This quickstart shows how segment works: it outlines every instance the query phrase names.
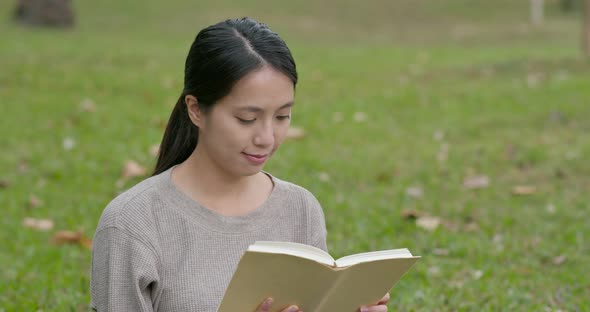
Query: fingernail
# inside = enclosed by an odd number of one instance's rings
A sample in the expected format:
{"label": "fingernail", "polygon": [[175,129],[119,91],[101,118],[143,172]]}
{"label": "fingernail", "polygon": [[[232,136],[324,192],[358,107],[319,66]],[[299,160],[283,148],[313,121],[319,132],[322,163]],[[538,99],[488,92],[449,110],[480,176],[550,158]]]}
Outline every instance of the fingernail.
{"label": "fingernail", "polygon": [[299,308],[297,306],[293,305],[289,307],[288,306],[287,312],[295,312],[299,311]]}
{"label": "fingernail", "polygon": [[264,302],[263,307],[265,308],[263,309],[269,310],[272,305],[274,301],[273,298],[267,298]]}

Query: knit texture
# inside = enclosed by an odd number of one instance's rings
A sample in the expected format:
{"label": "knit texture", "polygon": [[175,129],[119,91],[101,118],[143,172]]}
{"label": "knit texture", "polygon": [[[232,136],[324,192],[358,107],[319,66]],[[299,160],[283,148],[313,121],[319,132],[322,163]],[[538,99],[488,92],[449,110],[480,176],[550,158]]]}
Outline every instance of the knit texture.
{"label": "knit texture", "polygon": [[315,246],[327,251],[324,215],[321,206],[313,195],[302,187],[279,179],[269,174],[275,186],[265,202],[255,210],[243,216],[223,216],[200,205],[175,186],[171,180],[172,167],[158,175],[146,179],[115,198],[107,205],[100,219],[93,241],[91,279],[91,308],[98,311],[171,311],[216,312],[220,302],[241,257],[249,245],[258,240],[296,242]]}

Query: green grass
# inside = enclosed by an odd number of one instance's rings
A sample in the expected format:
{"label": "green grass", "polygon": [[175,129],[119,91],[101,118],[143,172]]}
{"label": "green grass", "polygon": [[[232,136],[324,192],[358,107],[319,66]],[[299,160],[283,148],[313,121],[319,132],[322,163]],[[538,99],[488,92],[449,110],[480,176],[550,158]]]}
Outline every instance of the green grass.
{"label": "green grass", "polygon": [[[306,129],[305,139],[285,143],[266,169],[277,176],[307,187],[321,200],[327,219],[329,248],[335,257],[371,249],[407,247],[423,258],[392,291],[392,311],[590,311],[589,241],[590,141],[590,62],[579,56],[580,20],[557,10],[557,1],[547,1],[547,24],[536,28],[527,24],[527,1],[372,1],[359,7],[354,1],[304,1],[281,3],[260,0],[236,6],[229,1],[202,2],[112,1],[76,2],[79,26],[70,31],[32,29],[13,25],[8,17],[13,3],[0,2],[0,86],[1,130],[0,177],[9,184],[0,190],[0,206],[5,214],[0,222],[0,311],[83,311],[89,301],[90,251],[76,246],[55,247],[47,242],[56,229],[79,230],[91,237],[103,208],[114,195],[138,182],[139,178],[117,187],[124,161],[131,158],[150,168],[154,163],[148,148],[160,141],[164,125],[181,88],[184,59],[197,30],[223,18],[250,15],[268,23],[288,42],[296,58],[300,75],[293,125]],[[429,233],[401,215],[407,208],[442,218],[446,224]],[[54,219],[55,230],[39,233],[21,226],[24,217]],[[463,188],[463,178],[473,173],[489,176],[491,186],[477,191]],[[517,185],[535,185],[537,193],[515,197],[510,190]],[[81,111],[80,103],[87,98],[96,103],[96,113]],[[422,187],[424,195],[417,199],[406,194],[407,187]],[[447,161],[436,160],[443,144],[449,145]],[[73,138],[76,146],[67,152],[61,145],[65,138]],[[32,193],[43,201],[33,209],[27,204]],[[356,123],[354,113],[364,112],[367,120]],[[566,262],[554,265],[555,257],[566,255]],[[321,181],[319,173],[327,173],[330,181]],[[469,223],[477,223],[477,229],[469,231]]]}

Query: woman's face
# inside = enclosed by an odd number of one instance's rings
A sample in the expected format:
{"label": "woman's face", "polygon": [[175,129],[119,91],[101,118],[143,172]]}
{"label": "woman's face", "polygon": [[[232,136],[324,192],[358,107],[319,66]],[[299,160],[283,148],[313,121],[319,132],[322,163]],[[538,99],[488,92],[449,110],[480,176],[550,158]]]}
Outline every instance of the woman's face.
{"label": "woman's face", "polygon": [[[266,65],[261,69],[250,73],[236,83],[229,94],[215,103],[207,113],[196,112],[197,118],[191,117],[199,128],[199,136],[197,149],[201,149],[218,168],[233,175],[246,176],[258,173],[266,162],[278,148],[286,136],[290,124],[291,110],[294,100],[294,86],[291,80],[285,75]],[[188,106],[193,112],[198,111],[196,105]]]}

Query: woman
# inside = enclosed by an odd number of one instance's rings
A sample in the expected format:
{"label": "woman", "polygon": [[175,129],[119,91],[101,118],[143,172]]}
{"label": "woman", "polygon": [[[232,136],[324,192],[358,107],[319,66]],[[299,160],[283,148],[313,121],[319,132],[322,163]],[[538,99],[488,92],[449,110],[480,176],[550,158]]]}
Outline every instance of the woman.
{"label": "woman", "polygon": [[[256,240],[299,242],[326,250],[326,230],[322,208],[314,196],[303,188],[275,177],[263,171],[262,167],[278,148],[285,137],[289,127],[297,77],[296,67],[289,49],[280,37],[265,25],[248,18],[223,21],[203,29],[197,36],[190,49],[185,65],[184,89],[173,110],[164,135],[154,174],[112,200],[102,214],[94,239],[91,279],[92,308],[98,311],[216,311],[242,253]],[[387,295],[377,306],[361,307],[360,311],[386,311]],[[271,311],[272,299],[260,304],[256,311]],[[283,311],[299,311],[298,306],[280,307]]]}

